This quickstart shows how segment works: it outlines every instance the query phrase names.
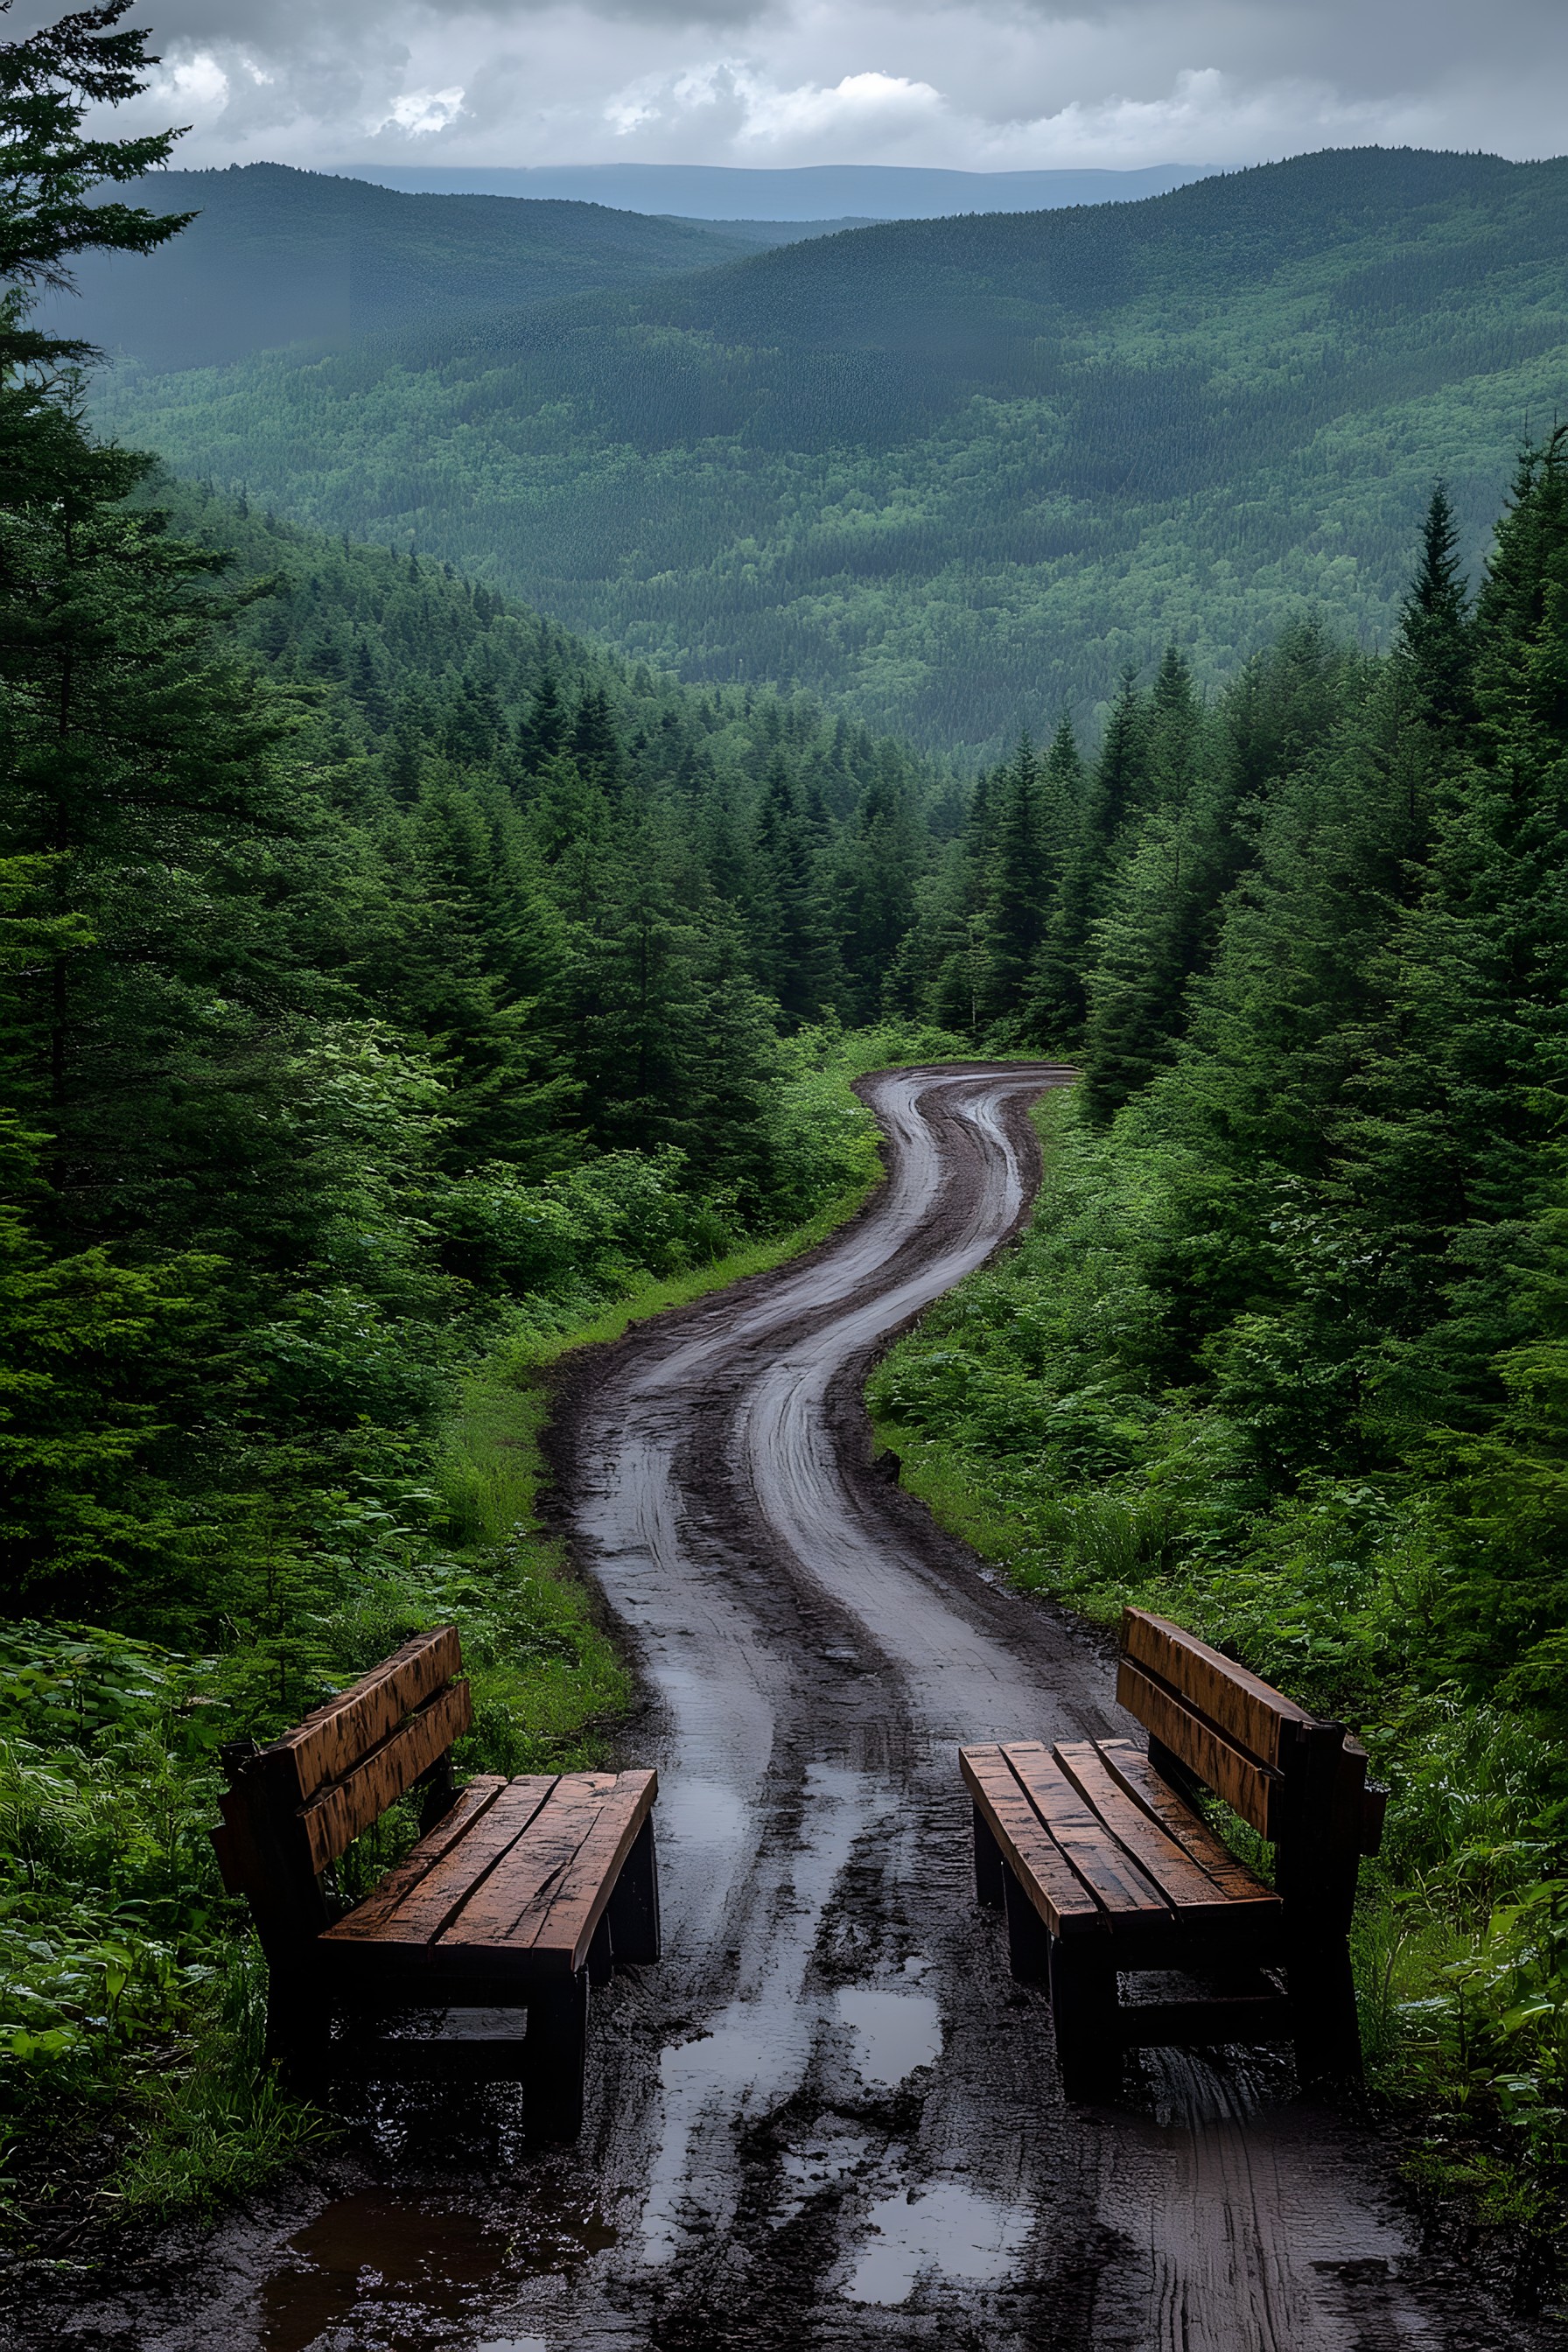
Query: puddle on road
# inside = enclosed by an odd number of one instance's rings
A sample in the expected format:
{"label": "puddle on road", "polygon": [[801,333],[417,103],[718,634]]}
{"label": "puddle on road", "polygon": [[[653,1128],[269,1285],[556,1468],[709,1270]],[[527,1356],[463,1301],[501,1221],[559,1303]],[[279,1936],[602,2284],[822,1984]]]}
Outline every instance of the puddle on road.
{"label": "puddle on road", "polygon": [[870,2232],[841,2292],[847,2301],[893,2307],[907,2301],[921,2274],[933,2273],[945,2279],[974,2284],[1008,2277],[1031,2230],[1029,2215],[984,2198],[959,2183],[944,2183],[920,2193],[889,2197],[872,2207],[868,2218]]}
{"label": "puddle on road", "polygon": [[260,2296],[260,2341],[265,2352],[306,2352],[320,2344],[367,2352],[453,2352],[462,2344],[478,2352],[549,2352],[542,2338],[490,2338],[487,2348],[478,2341],[499,2285],[565,2270],[614,2244],[616,2235],[600,2215],[529,2198],[520,2208],[512,2230],[458,2209],[438,2208],[386,2193],[363,2192],[334,2203],[289,2242],[294,2261],[267,2280]]}
{"label": "puddle on road", "polygon": [[926,1993],[876,1988],[844,1988],[836,1992],[837,2011],[854,2033],[853,2064],[868,2086],[894,2089],[917,2069],[935,2063],[942,2053],[943,2040],[939,2003]]}
{"label": "puddle on road", "polygon": [[729,2225],[740,2177],[734,2143],[742,2126],[783,2105],[805,2077],[823,2021],[824,2000],[805,1991],[805,1978],[826,1906],[860,1838],[897,1809],[897,1793],[884,1781],[847,1767],[815,1762],[805,1769],[801,1822],[794,1844],[758,1871],[744,1916],[728,1928],[739,1945],[734,1996],[712,2019],[710,2030],[663,2049],[660,2063],[663,2113],[643,2216],[643,2256],[650,2264],[667,2264],[691,2236],[708,2237]]}

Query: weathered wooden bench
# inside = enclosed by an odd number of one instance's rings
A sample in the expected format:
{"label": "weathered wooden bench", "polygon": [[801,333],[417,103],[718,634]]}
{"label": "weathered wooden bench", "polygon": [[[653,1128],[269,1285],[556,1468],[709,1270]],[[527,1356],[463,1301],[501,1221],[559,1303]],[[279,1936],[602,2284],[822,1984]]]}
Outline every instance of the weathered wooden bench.
{"label": "weathered wooden bench", "polygon": [[[213,1838],[226,1886],[247,1898],[268,1965],[268,2054],[302,2088],[331,2073],[500,2075],[522,2081],[530,2137],[572,2138],[581,2127],[589,1985],[605,1982],[616,1962],[651,1963],[660,1952],[652,1808],[658,1785],[653,1771],[477,1777],[457,1791],[450,1749],[471,1727],[472,1705],[454,1628],[418,1635],[376,1669],[269,1746],[235,1742],[222,1752],[229,1784]],[[332,1900],[322,1878],[351,1844],[409,1790],[419,1793],[423,1834],[410,1853],[353,1908]],[[366,2036],[366,2024],[410,2011],[523,2011],[522,2034],[417,2037]]]}
{"label": "weathered wooden bench", "polygon": [[[1360,2045],[1347,1941],[1360,1856],[1379,1845],[1385,1798],[1368,1784],[1366,1751],[1336,1723],[1321,1721],[1179,1627],[1135,1609],[1124,1612],[1116,1697],[1149,1732],[1147,1755],[1130,1740],[984,1745],[962,1750],[962,1770],[973,1801],[976,1888],[982,1903],[1005,1908],[1013,1975],[1048,1983],[1058,2062],[1069,2097],[1092,2097],[1114,2091],[1128,2046],[1294,2040],[1302,2082],[1360,2075]],[[1188,1801],[1208,1790],[1276,1847],[1273,1888],[1226,1850]],[[1208,1980],[1204,1996],[1122,2000],[1119,1976],[1143,1970]]]}

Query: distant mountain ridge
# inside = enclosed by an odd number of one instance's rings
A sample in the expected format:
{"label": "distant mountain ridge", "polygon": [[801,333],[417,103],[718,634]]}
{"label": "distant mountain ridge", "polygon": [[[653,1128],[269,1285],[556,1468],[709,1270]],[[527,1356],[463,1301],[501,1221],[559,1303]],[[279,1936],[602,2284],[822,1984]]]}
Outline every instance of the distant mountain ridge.
{"label": "distant mountain ridge", "polygon": [[63,332],[87,332],[104,348],[163,368],[223,363],[262,350],[300,344],[340,349],[366,337],[437,323],[445,331],[469,319],[567,295],[629,287],[668,272],[705,268],[818,230],[805,225],[748,223],[731,228],[565,200],[513,201],[479,194],[453,199],[401,194],[359,180],[260,163],[221,170],[161,173],[131,192],[156,211],[195,211],[199,216],[176,240],[149,257],[89,254],[75,268],[80,299],[51,299],[44,315]]}
{"label": "distant mountain ridge", "polygon": [[1433,478],[1447,478],[1475,567],[1524,434],[1568,410],[1568,163],[1371,149],[1333,152],[1204,180],[1149,203],[877,226],[622,286],[426,322],[342,356],[268,355],[219,373],[111,379],[100,395],[105,419],[186,470],[263,497],[307,522],[435,552],[526,597],[563,622],[703,680],[776,680],[847,697],[869,721],[944,748],[994,751],[1021,721],[1047,730],[1064,704],[1087,716],[1173,636],[1212,683],[1302,610],[1372,640],[1393,627]]}
{"label": "distant mountain ridge", "polygon": [[337,169],[353,177],[404,192],[566,199],[690,219],[791,221],[936,218],[973,212],[1020,211],[1142,200],[1206,176],[1218,166],[1171,164],[1122,170],[1090,168],[1026,171],[975,171],[904,166],[837,165],[777,168],[647,163],[495,167],[388,166],[347,163]]}

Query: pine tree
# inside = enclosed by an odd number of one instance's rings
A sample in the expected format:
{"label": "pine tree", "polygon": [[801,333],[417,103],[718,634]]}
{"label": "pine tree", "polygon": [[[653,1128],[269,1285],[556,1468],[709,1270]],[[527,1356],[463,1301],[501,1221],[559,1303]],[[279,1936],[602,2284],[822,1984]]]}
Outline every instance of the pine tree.
{"label": "pine tree", "polygon": [[558,679],[553,670],[546,667],[539,679],[529,710],[517,727],[517,751],[525,778],[536,777],[565,749],[569,724],[561,696]]}
{"label": "pine tree", "polygon": [[847,1018],[859,1024],[876,1019],[900,950],[913,919],[916,890],[922,863],[918,828],[900,780],[885,766],[875,774],[838,841],[833,858],[832,895]]}
{"label": "pine tree", "polygon": [[837,974],[818,860],[797,789],[782,760],[774,759],[766,776],[753,838],[748,928],[753,968],[760,984],[777,1001],[790,1027],[818,1021],[833,1001]]}
{"label": "pine tree", "polygon": [[1025,733],[1009,764],[991,780],[990,845],[984,887],[986,966],[981,1009],[983,1019],[1009,1032],[1020,1013],[1040,948],[1050,905],[1054,844],[1048,844],[1045,831],[1042,779],[1033,744]]}
{"label": "pine tree", "polygon": [[1474,720],[1465,730],[1468,751],[1438,780],[1428,880],[1400,917],[1384,977],[1387,1008],[1364,1092],[1366,1109],[1353,1134],[1354,1183],[1391,1234],[1389,1292],[1413,1340],[1404,1359],[1409,1381],[1461,1421],[1498,1402],[1494,1358],[1524,1337],[1511,1301],[1522,1237],[1551,1189],[1556,1098],[1568,1087],[1568,926],[1563,921],[1562,843],[1568,789],[1568,430],[1560,430],[1523,458],[1476,607],[1472,634]]}
{"label": "pine tree", "polygon": [[1417,716],[1451,741],[1472,721],[1471,647],[1467,584],[1458,569],[1457,528],[1445,484],[1436,485],[1423,526],[1420,561],[1413,583],[1403,604],[1396,656],[1408,672],[1409,688]]}
{"label": "pine tree", "polygon": [[1081,1035],[1087,1006],[1086,982],[1093,929],[1105,906],[1118,861],[1130,848],[1129,828],[1150,797],[1147,716],[1134,671],[1124,671],[1100,752],[1085,789],[1078,831],[1064,856],[1060,889],[1047,923],[1026,1005],[1028,1034],[1070,1047]]}

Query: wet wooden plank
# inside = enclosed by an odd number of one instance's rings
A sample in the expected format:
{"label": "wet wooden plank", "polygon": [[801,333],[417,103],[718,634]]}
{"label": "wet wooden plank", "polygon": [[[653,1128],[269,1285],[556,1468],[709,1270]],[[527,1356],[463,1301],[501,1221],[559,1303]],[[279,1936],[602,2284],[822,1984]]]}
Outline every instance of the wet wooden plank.
{"label": "wet wooden plank", "polygon": [[617,1776],[611,1774],[563,1774],[529,1824],[527,1836],[518,1840],[506,1854],[505,1866],[491,1872],[447,1922],[435,1940],[439,1950],[482,1950],[511,1947],[519,1920],[542,1897],[552,1897],[596,1823],[605,1796],[615,1788]]}
{"label": "wet wooden plank", "polygon": [[1116,1691],[1117,1700],[1183,1763],[1265,1837],[1277,1836],[1280,1816],[1281,1776],[1238,1748],[1125,1655],[1119,1661]]}
{"label": "wet wooden plank", "polygon": [[1041,1743],[1005,1743],[1002,1752],[1028,1800],[1039,1813],[1053,1840],[1114,1923],[1121,1917],[1144,1922],[1171,1916],[1171,1907],[1161,1890],[1125,1852]]}
{"label": "wet wooden plank", "polygon": [[589,1947],[620,1874],[657,1796],[657,1775],[651,1769],[623,1772],[601,1803],[593,1827],[549,1896],[536,1901],[520,1916],[508,1940],[511,1945],[560,1952],[566,1966],[574,1971],[585,1964]]}
{"label": "wet wooden plank", "polygon": [[1213,1726],[1262,1765],[1278,1766],[1291,1727],[1317,1721],[1306,1710],[1184,1629],[1142,1611],[1128,1608],[1122,1617],[1121,1651],[1178,1696],[1186,1699]]}
{"label": "wet wooden plank", "polygon": [[469,1868],[467,1842],[482,1818],[491,1811],[509,1785],[503,1775],[481,1776],[469,1782],[449,1811],[377,1885],[366,1898],[329,1930],[330,1938],[342,1941],[367,1940],[380,1937],[399,1909],[461,1843],[465,1848],[459,1867]]}
{"label": "wet wooden plank", "polygon": [[315,1708],[293,1729],[261,1751],[269,1790],[296,1806],[304,1805],[329,1782],[341,1780],[372,1749],[386,1739],[406,1716],[420,1707],[461,1670],[458,1631],[449,1625],[414,1637],[357,1684]]}
{"label": "wet wooden plank", "polygon": [[1093,1743],[1058,1743],[1052,1751],[1054,1759],[1108,1831],[1176,1910],[1188,1916],[1210,1917],[1224,1914],[1235,1899],[1168,1831],[1121,1785]]}
{"label": "wet wooden plank", "polygon": [[1280,1908],[1280,1898],[1225,1847],[1209,1828],[1155,1772],[1143,1753],[1129,1741],[1098,1742],[1100,1755],[1116,1780],[1226,1894],[1230,1903]]}
{"label": "wet wooden plank", "polygon": [[472,1727],[472,1704],[468,1684],[447,1685],[340,1780],[328,1784],[298,1815],[312,1870],[320,1873],[412,1786],[413,1782]]}
{"label": "wet wooden plank", "polygon": [[1005,1860],[1053,1936],[1076,1935],[1104,1928],[1107,1915],[1056,1843],[1017,1781],[1000,1746],[987,1745],[963,1748],[960,1753],[961,1772],[973,1800],[1002,1850]]}
{"label": "wet wooden plank", "polygon": [[454,1852],[438,1863],[399,1907],[385,1927],[388,1937],[433,1947],[494,1874],[510,1868],[520,1844],[531,1836],[559,1780],[554,1774],[521,1775],[507,1783],[492,1807]]}

